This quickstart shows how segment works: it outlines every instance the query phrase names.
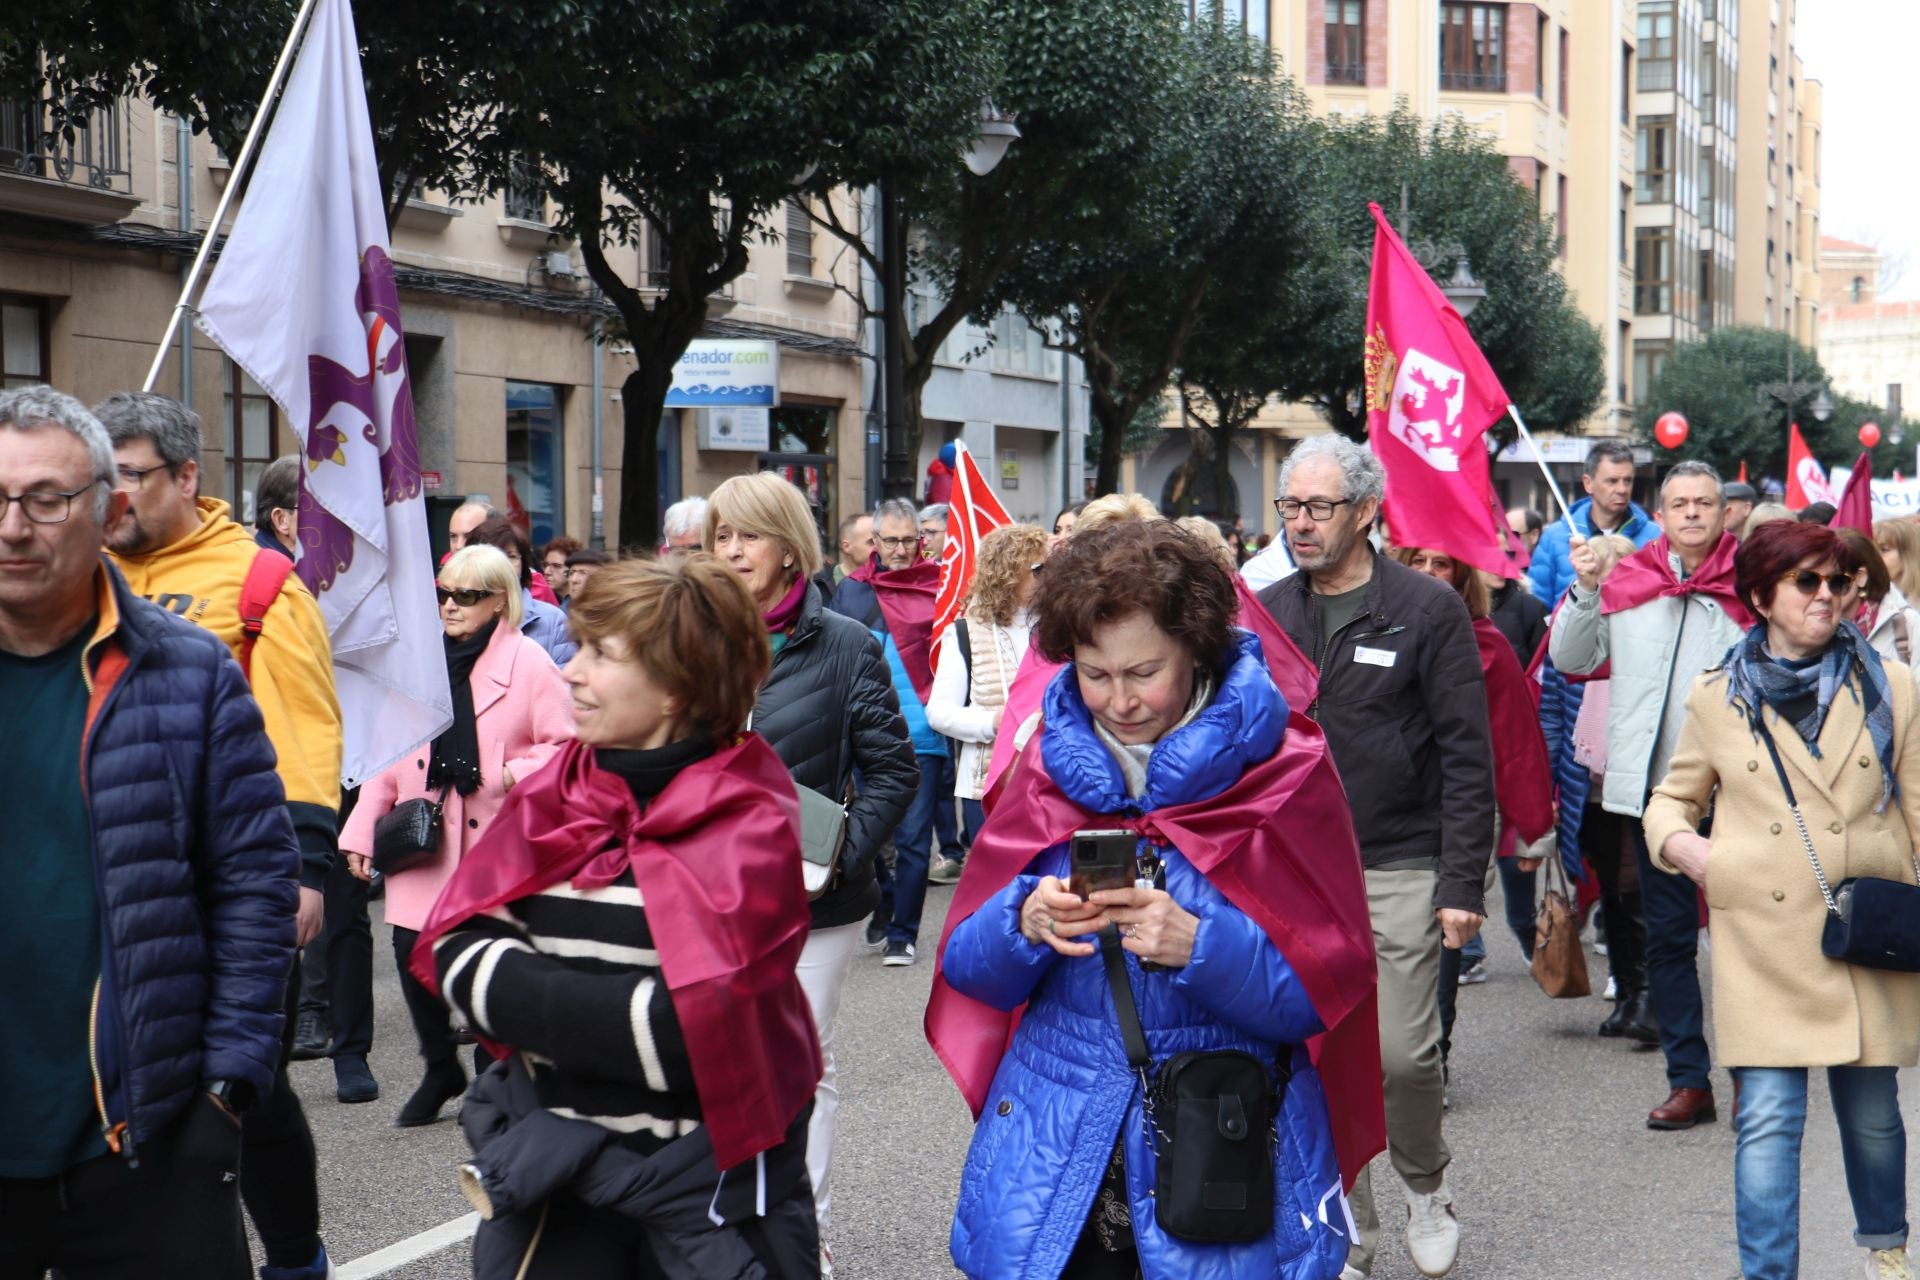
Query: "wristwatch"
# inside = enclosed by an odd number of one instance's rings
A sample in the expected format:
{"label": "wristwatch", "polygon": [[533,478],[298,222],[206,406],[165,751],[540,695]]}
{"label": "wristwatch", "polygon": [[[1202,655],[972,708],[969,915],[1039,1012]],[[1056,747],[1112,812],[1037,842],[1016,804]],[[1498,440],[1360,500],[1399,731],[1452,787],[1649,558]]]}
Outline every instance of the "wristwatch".
{"label": "wristwatch", "polygon": [[254,1088],[245,1081],[234,1079],[218,1079],[210,1082],[204,1086],[205,1091],[235,1116],[243,1114],[252,1107],[256,1099]]}

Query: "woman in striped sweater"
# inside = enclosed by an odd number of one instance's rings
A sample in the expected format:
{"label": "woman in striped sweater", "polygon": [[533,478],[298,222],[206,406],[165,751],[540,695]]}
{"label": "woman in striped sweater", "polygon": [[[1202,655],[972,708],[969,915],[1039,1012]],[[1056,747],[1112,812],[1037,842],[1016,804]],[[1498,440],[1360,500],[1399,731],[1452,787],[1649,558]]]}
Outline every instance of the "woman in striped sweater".
{"label": "woman in striped sweater", "polygon": [[510,1054],[473,1084],[460,1118],[475,1154],[461,1172],[462,1188],[485,1219],[474,1248],[476,1277],[747,1280],[818,1276],[818,1241],[804,1157],[810,1102],[822,1061],[808,1007],[794,971],[808,929],[794,792],[780,759],[755,735],[737,735],[771,659],[758,608],[736,575],[705,554],[674,563],[634,561],[603,569],[576,594],[569,618],[582,649],[565,670],[579,735],[548,768],[519,786],[436,905],[413,957],[413,968],[485,1042]]}

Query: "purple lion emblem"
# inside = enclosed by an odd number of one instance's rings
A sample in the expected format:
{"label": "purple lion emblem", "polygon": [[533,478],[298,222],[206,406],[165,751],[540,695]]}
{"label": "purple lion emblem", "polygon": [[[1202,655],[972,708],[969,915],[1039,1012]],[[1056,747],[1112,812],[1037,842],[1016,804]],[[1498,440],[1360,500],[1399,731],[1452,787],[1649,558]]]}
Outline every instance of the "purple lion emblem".
{"label": "purple lion emblem", "polygon": [[355,304],[366,330],[367,360],[365,373],[355,372],[321,355],[309,356],[310,417],[306,449],[307,469],[301,476],[297,530],[304,549],[298,568],[303,581],[318,595],[352,564],[354,533],[312,497],[308,477],[323,464],[347,465],[345,447],[356,422],[362,436],[377,449],[384,502],[389,505],[418,496],[422,489],[418,444],[393,263],[384,250],[370,246],[363,253]]}

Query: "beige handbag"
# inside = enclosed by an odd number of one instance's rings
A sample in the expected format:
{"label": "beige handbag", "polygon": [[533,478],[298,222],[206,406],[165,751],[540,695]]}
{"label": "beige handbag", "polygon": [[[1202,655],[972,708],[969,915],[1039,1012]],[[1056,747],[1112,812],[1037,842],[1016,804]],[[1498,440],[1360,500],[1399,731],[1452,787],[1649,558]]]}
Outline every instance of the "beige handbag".
{"label": "beige handbag", "polygon": [[1547,885],[1536,921],[1536,938],[1531,969],[1534,978],[1544,992],[1552,998],[1576,998],[1590,995],[1591,991],[1584,953],[1579,937],[1579,918],[1558,852],[1544,861]]}

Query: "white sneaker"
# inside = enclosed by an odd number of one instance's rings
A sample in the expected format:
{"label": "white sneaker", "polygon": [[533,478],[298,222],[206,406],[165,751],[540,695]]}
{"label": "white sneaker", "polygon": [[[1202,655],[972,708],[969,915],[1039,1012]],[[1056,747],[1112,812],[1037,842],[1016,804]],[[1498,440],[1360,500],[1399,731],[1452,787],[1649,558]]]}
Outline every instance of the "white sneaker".
{"label": "white sneaker", "polygon": [[1915,1280],[1908,1253],[1904,1247],[1868,1251],[1865,1267],[1865,1274],[1868,1280]]}
{"label": "white sneaker", "polygon": [[1406,1238],[1410,1258],[1424,1277],[1444,1277],[1451,1272],[1456,1262],[1459,1244],[1459,1226],[1453,1211],[1451,1195],[1444,1185],[1430,1196],[1407,1191],[1409,1216]]}
{"label": "white sneaker", "polygon": [[1366,1274],[1349,1265],[1344,1267],[1339,1280],[1369,1280]]}
{"label": "white sneaker", "polygon": [[1602,998],[1609,1001],[1617,999],[1617,982],[1615,978],[1610,976]]}

